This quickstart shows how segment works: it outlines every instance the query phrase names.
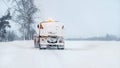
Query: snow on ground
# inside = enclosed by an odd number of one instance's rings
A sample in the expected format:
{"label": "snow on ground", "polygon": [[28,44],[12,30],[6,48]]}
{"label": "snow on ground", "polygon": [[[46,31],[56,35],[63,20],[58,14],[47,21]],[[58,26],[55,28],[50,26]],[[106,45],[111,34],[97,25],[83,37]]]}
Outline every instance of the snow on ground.
{"label": "snow on ground", "polygon": [[114,41],[80,41],[66,41],[65,44],[65,50],[39,50],[38,48],[34,48],[33,42],[32,40],[30,41],[21,41],[5,42],[1,42],[0,45],[0,68],[120,68],[120,42]]}

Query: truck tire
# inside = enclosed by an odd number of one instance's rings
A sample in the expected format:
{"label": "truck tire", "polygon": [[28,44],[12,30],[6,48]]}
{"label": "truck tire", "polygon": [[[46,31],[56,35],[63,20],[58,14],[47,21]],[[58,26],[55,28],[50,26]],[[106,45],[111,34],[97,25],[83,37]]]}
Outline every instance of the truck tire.
{"label": "truck tire", "polygon": [[39,45],[39,49],[41,49],[40,43]]}
{"label": "truck tire", "polygon": [[48,49],[46,48],[42,48],[40,44],[39,45],[39,49],[41,50]]}
{"label": "truck tire", "polygon": [[64,50],[64,48],[58,48],[58,50]]}
{"label": "truck tire", "polygon": [[64,50],[64,46],[61,47],[59,44],[57,47],[58,50]]}

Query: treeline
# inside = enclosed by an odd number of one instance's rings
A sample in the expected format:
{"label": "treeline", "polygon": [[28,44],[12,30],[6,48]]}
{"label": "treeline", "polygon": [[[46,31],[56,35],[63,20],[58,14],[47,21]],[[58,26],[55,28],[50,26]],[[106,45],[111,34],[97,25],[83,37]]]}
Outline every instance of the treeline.
{"label": "treeline", "polygon": [[104,36],[94,37],[82,38],[68,38],[65,40],[87,40],[90,41],[88,40],[93,41],[120,41],[120,37],[118,37],[114,35],[107,34]]}
{"label": "treeline", "polygon": [[[36,8],[36,6],[34,4],[34,0],[10,0],[7,2],[11,1],[11,6],[12,4],[11,8],[8,8],[7,13],[5,15],[1,16],[0,17],[0,41],[6,41],[21,40],[32,40],[34,37],[33,36],[36,32],[34,27],[33,26],[35,23],[35,16],[37,15],[34,15],[38,12],[38,8]],[[12,31],[6,30],[9,29],[13,26],[9,24],[13,22],[15,23],[17,24],[16,27],[19,26],[19,29],[17,31],[20,31],[18,32],[22,35],[20,36],[19,37],[16,33],[16,31],[11,30]],[[12,21],[12,22],[8,22],[11,21]]]}

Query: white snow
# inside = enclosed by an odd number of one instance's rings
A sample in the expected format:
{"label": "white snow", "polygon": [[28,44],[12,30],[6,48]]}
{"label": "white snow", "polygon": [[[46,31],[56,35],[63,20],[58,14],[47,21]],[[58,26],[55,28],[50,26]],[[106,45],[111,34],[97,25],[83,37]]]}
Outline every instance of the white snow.
{"label": "white snow", "polygon": [[32,40],[30,41],[23,41],[5,42],[0,42],[0,68],[120,68],[120,42],[114,41],[65,41],[65,50],[41,50],[34,48],[34,45]]}

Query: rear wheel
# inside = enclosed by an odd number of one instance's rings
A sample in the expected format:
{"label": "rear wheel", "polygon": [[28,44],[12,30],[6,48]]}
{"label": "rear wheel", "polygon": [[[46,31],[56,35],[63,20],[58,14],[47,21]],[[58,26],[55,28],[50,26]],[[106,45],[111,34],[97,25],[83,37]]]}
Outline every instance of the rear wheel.
{"label": "rear wheel", "polygon": [[57,48],[59,50],[64,50],[64,45],[58,45]]}
{"label": "rear wheel", "polygon": [[64,48],[58,48],[58,50],[64,50]]}
{"label": "rear wheel", "polygon": [[42,47],[41,47],[40,43],[39,45],[39,49],[47,49]]}
{"label": "rear wheel", "polygon": [[39,45],[39,49],[41,49],[40,43]]}

